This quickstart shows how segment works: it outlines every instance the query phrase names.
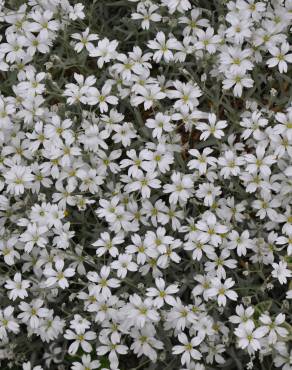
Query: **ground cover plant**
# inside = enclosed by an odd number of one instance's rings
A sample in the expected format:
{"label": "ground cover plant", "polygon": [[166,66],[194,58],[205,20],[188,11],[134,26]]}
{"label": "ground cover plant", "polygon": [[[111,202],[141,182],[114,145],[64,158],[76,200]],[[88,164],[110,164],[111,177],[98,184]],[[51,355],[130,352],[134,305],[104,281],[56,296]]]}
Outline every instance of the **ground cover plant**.
{"label": "ground cover plant", "polygon": [[292,47],[292,1],[220,0],[34,0],[0,0],[0,346],[0,368],[18,370],[102,370],[209,370],[213,369],[252,370],[292,369],[292,288],[291,284],[292,250]]}

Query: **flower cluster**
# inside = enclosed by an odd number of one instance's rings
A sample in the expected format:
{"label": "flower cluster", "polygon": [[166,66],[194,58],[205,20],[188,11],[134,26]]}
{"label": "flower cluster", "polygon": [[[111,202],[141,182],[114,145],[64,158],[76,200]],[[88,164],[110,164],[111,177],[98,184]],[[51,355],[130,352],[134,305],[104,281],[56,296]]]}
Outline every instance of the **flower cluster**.
{"label": "flower cluster", "polygon": [[291,65],[292,61],[292,0],[191,1],[187,0],[108,0],[75,2],[67,0],[0,1],[0,270],[0,369],[44,370],[48,369],[97,370],[154,369],[186,370],[237,369],[292,369],[292,286],[292,143]]}

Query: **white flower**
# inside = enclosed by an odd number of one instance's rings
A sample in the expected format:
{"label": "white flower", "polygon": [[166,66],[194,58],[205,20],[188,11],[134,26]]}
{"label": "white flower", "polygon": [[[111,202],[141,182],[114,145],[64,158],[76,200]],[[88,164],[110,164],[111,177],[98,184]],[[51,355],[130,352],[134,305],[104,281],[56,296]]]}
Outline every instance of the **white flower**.
{"label": "white flower", "polygon": [[160,62],[162,58],[163,58],[166,63],[167,63],[173,59],[173,54],[171,50],[171,49],[175,49],[177,44],[177,40],[173,38],[166,40],[166,38],[165,34],[161,31],[156,34],[156,36],[154,40],[150,40],[147,45],[150,49],[156,50],[153,55],[153,59],[156,63]]}
{"label": "white flower", "polygon": [[112,343],[108,337],[106,336],[100,336],[99,339],[100,339],[101,345],[97,347],[96,351],[98,356],[102,356],[109,352],[108,357],[108,358],[110,362],[112,370],[113,369],[117,369],[119,363],[117,354],[126,354],[128,351],[128,347],[124,345],[116,343]]}
{"label": "white flower", "polygon": [[135,354],[139,357],[143,355],[147,356],[151,361],[155,362],[157,359],[157,354],[155,349],[163,349],[163,343],[155,338],[156,331],[154,325],[147,325],[139,330],[133,327],[130,334],[134,341],[131,346],[131,348]]}
{"label": "white flower", "polygon": [[216,197],[217,196],[219,196],[222,192],[220,187],[216,187],[211,183],[202,183],[204,184],[199,184],[199,187],[195,194],[197,195],[195,196],[201,199],[204,199],[204,205],[206,206],[210,206],[213,204]]}
{"label": "white flower", "polygon": [[203,251],[206,255],[210,255],[214,254],[214,247],[207,244],[203,243],[200,241],[198,236],[191,236],[188,242],[184,243],[184,248],[185,250],[192,251],[192,258],[199,261],[201,260],[203,256]]}
{"label": "white flower", "polygon": [[248,164],[246,167],[246,169],[249,173],[253,174],[257,172],[259,170],[262,175],[263,176],[268,176],[272,173],[270,168],[272,164],[276,162],[274,155],[269,155],[265,157],[265,148],[263,145],[259,144],[256,148],[256,156],[252,154],[246,154],[244,157]]}
{"label": "white flower", "polygon": [[184,112],[190,111],[195,109],[195,107],[197,107],[199,103],[198,99],[202,94],[201,90],[200,89],[196,83],[184,83],[178,80],[177,80],[173,82],[174,89],[176,90],[171,90],[169,91],[168,96],[172,99],[177,99],[174,105],[174,108],[178,108]]}
{"label": "white flower", "polygon": [[229,241],[230,239],[229,247],[232,249],[236,248],[237,255],[239,256],[246,255],[247,250],[248,248],[252,248],[253,245],[252,241],[249,237],[249,232],[248,230],[244,230],[239,236],[239,234],[236,230],[232,230],[228,235]]}
{"label": "white flower", "polygon": [[50,287],[56,284],[62,289],[69,287],[69,283],[67,279],[69,277],[70,277],[74,276],[75,272],[75,270],[71,268],[68,268],[63,271],[64,266],[64,262],[62,259],[58,259],[55,263],[55,271],[51,266],[47,266],[44,271],[44,275],[48,278],[47,279],[45,283],[47,287]]}
{"label": "white flower", "polygon": [[146,236],[145,234],[144,244],[148,251],[147,253],[150,255],[157,256],[157,252],[162,253],[160,254],[166,253],[167,249],[167,247],[173,243],[174,241],[173,237],[166,235],[166,229],[163,227],[158,227],[155,232],[151,231],[147,231]]}
{"label": "white flower", "polygon": [[292,299],[292,288],[290,291],[289,289],[286,293],[286,299]]}
{"label": "white flower", "polygon": [[281,203],[279,199],[274,198],[273,200],[270,192],[266,191],[262,191],[261,195],[259,200],[255,200],[252,204],[253,208],[258,209],[256,216],[260,217],[262,219],[268,216],[271,221],[276,221],[277,219],[278,214],[276,210],[273,208],[277,208],[280,207]]}
{"label": "white flower", "polygon": [[6,55],[6,61],[10,63],[11,63],[15,62],[16,58],[19,59],[24,59],[25,57],[25,52],[23,48],[27,43],[26,39],[24,36],[15,34],[16,33],[8,33],[6,37],[6,39],[7,43],[1,43],[0,48],[0,53],[5,53]]}
{"label": "white flower", "polygon": [[199,239],[202,243],[206,243],[210,241],[214,246],[218,246],[222,240],[220,233],[221,234],[225,234],[228,230],[227,226],[217,223],[216,217],[213,213],[209,212],[208,212],[204,214],[203,218],[196,223],[196,228],[200,231],[199,235]]}
{"label": "white flower", "polygon": [[10,290],[9,294],[8,292],[9,299],[13,300],[13,301],[17,299],[18,298],[23,299],[28,296],[27,290],[30,286],[30,281],[28,280],[22,280],[22,277],[20,273],[16,273],[14,276],[13,280],[10,280],[10,279],[6,281],[5,288]]}
{"label": "white flower", "polygon": [[191,169],[198,169],[200,174],[205,174],[207,171],[207,165],[214,166],[216,165],[217,159],[212,156],[208,156],[214,151],[210,148],[208,147],[203,150],[202,155],[197,149],[193,149],[189,150],[189,153],[193,156],[197,158],[198,159],[193,159],[188,162],[188,167]]}
{"label": "white flower", "polygon": [[278,65],[279,72],[282,73],[286,73],[288,69],[288,67],[287,62],[292,64],[292,53],[288,54],[286,53],[288,53],[290,49],[290,45],[286,42],[281,44],[280,48],[276,47],[275,46],[270,48],[269,51],[273,56],[273,57],[267,60],[267,64],[269,68],[270,68],[274,67]]}
{"label": "white flower", "polygon": [[19,333],[19,325],[13,315],[14,308],[11,306],[6,306],[4,310],[0,310],[0,339],[4,341],[7,337],[7,332],[12,332],[15,334]]}
{"label": "white flower", "polygon": [[217,118],[215,114],[211,113],[210,113],[208,117],[208,120],[209,124],[208,124],[201,122],[196,126],[198,130],[203,131],[203,132],[200,137],[200,139],[205,140],[211,135],[215,136],[214,137],[219,139],[224,136],[224,133],[222,129],[227,127],[227,122],[222,120],[223,121],[217,121]]}
{"label": "white flower", "polygon": [[176,10],[182,13],[184,13],[191,8],[191,4],[189,0],[162,0],[162,2],[166,7],[167,5],[170,14],[173,14]]}
{"label": "white flower", "polygon": [[280,124],[276,124],[273,129],[276,134],[283,134],[287,135],[287,139],[290,141],[292,141],[292,110],[288,110],[286,114],[281,112],[277,112],[275,116],[276,120],[281,123]]}
{"label": "white flower", "polygon": [[263,134],[262,129],[263,128],[268,125],[268,121],[267,119],[262,117],[262,113],[259,111],[254,111],[250,116],[250,114],[246,117],[242,117],[242,121],[240,123],[241,126],[246,128],[243,132],[241,136],[246,140],[248,138],[252,135],[256,140],[260,140],[264,139],[265,135]]}
{"label": "white flower", "polygon": [[84,353],[81,358],[82,363],[78,362],[73,362],[71,369],[72,370],[89,370],[98,369],[101,365],[100,361],[99,360],[95,360],[91,361],[91,356],[89,355],[85,355]]}
{"label": "white flower", "polygon": [[202,50],[207,50],[210,54],[214,54],[216,51],[216,46],[221,40],[220,36],[216,35],[214,35],[214,29],[210,27],[208,27],[206,31],[204,31],[200,29],[197,30],[196,34],[198,38],[198,40],[195,44],[195,48],[199,50],[204,49]]}
{"label": "white flower", "polygon": [[119,245],[123,243],[124,242],[124,238],[122,233],[116,234],[117,235],[113,237],[112,238],[108,232],[104,232],[100,234],[100,238],[95,242],[92,245],[99,248],[96,249],[96,253],[99,258],[107,252],[113,257],[114,257],[118,256],[119,252],[117,247],[114,245]]}
{"label": "white flower", "polygon": [[0,123],[0,127],[3,128],[7,129],[12,126],[11,118],[12,116],[15,112],[15,108],[14,104],[10,104],[7,100],[4,100],[0,95],[0,114],[1,118]]}
{"label": "white flower", "polygon": [[243,87],[250,88],[252,87],[254,82],[250,77],[250,76],[245,74],[245,72],[241,71],[232,72],[230,71],[226,71],[225,73],[226,77],[227,78],[223,80],[223,89],[230,90],[233,86],[233,93],[235,97],[241,97],[242,93]]}
{"label": "white flower", "polygon": [[70,6],[70,10],[69,17],[70,19],[75,20],[79,18],[80,19],[84,19],[85,17],[85,15],[83,11],[84,7],[84,5],[80,3],[78,3],[73,6]]}
{"label": "white flower", "polygon": [[68,352],[70,355],[74,355],[78,350],[78,349],[80,345],[83,351],[88,353],[92,351],[92,345],[88,341],[96,339],[96,333],[92,331],[89,331],[85,332],[84,330],[82,331],[75,332],[69,329],[67,329],[65,335],[64,333],[64,338],[68,339],[69,340],[74,340],[74,342],[70,344],[69,349],[68,347]]}
{"label": "white flower", "polygon": [[19,306],[19,308],[22,312],[17,316],[22,320],[23,323],[28,323],[31,328],[34,329],[38,328],[40,323],[40,318],[43,318],[48,316],[49,315],[49,311],[47,308],[43,308],[44,301],[41,299],[35,299],[29,304],[25,302],[21,302]]}
{"label": "white flower", "polygon": [[261,328],[265,329],[268,334],[269,332],[268,339],[269,343],[272,344],[276,344],[279,335],[281,337],[286,337],[289,333],[287,329],[282,326],[279,325],[282,325],[285,321],[285,315],[280,313],[273,319],[267,314],[262,314],[259,319],[262,324]]}
{"label": "white flower", "polygon": [[292,351],[289,352],[286,345],[282,346],[279,345],[278,348],[278,353],[276,357],[275,355],[274,362],[275,366],[279,368],[281,367],[282,370],[290,370],[291,368],[291,361]]}
{"label": "white flower", "polygon": [[111,264],[111,267],[115,270],[117,270],[117,276],[120,278],[125,278],[127,274],[128,271],[132,271],[131,272],[137,271],[138,267],[136,263],[132,261],[132,256],[128,254],[120,254],[117,261],[113,261]]}
{"label": "white flower", "polygon": [[146,126],[152,129],[153,129],[152,134],[153,138],[161,138],[163,131],[168,132],[172,132],[174,129],[173,125],[170,123],[171,119],[168,115],[165,115],[160,112],[156,114],[155,119],[148,119],[146,122]]}
{"label": "white flower", "polygon": [[71,37],[72,39],[79,41],[75,44],[74,49],[74,50],[78,51],[76,52],[79,53],[83,50],[84,46],[89,53],[94,47],[94,44],[90,41],[95,41],[99,39],[98,35],[89,33],[90,31],[88,27],[87,27],[84,32],[80,33],[82,34],[76,33],[72,34]]}
{"label": "white flower", "polygon": [[124,122],[122,125],[118,125],[114,128],[116,133],[112,136],[114,143],[118,143],[121,142],[124,147],[130,146],[132,139],[136,138],[137,136],[132,123],[128,122]]}
{"label": "white flower", "polygon": [[176,305],[172,308],[171,309],[168,315],[168,321],[169,327],[177,330],[180,332],[185,329],[186,325],[195,324],[193,323],[197,322],[197,318],[196,314],[192,311],[190,306],[187,306],[182,303],[179,297],[177,297],[176,301]]}
{"label": "white flower", "polygon": [[181,333],[177,335],[180,342],[183,345],[177,345],[172,348],[172,353],[176,355],[178,354],[182,354],[181,358],[181,362],[183,366],[185,364],[187,365],[191,364],[190,363],[191,359],[197,360],[201,360],[202,355],[199,351],[193,348],[197,346],[202,342],[203,338],[199,337],[194,337],[189,341],[185,333]]}
{"label": "white flower", "polygon": [[116,49],[118,45],[118,41],[116,40],[111,41],[107,38],[101,39],[98,43],[97,47],[91,49],[89,53],[90,57],[98,58],[97,59],[97,64],[99,68],[103,67],[104,63],[109,63],[111,60],[116,58],[117,54]]}
{"label": "white flower", "polygon": [[171,193],[169,197],[170,204],[171,203],[176,205],[178,201],[181,204],[185,203],[190,196],[192,195],[193,191],[193,182],[191,176],[187,175],[183,175],[183,174],[178,172],[174,172],[171,177],[172,183],[173,184],[167,184],[163,186],[163,189],[164,193]]}
{"label": "white flower", "polygon": [[226,33],[227,37],[233,39],[235,44],[242,44],[245,40],[250,38],[252,35],[251,27],[252,21],[245,17],[237,17],[231,16],[227,18],[228,22],[232,24],[231,25],[226,31]]}
{"label": "white flower", "polygon": [[69,129],[72,125],[72,121],[69,119],[61,120],[61,118],[57,115],[53,115],[51,122],[47,123],[44,128],[44,133],[45,137],[53,140],[60,141],[60,139],[70,139],[72,136],[72,131]]}
{"label": "white flower", "polygon": [[158,289],[154,288],[148,288],[147,291],[146,295],[153,298],[153,303],[156,307],[161,308],[164,304],[164,302],[172,306],[176,305],[176,303],[175,298],[171,295],[177,293],[179,290],[177,286],[178,285],[172,284],[165,288],[165,281],[161,278],[155,278],[155,283]]}
{"label": "white flower", "polygon": [[31,33],[27,34],[26,42],[28,47],[27,51],[30,56],[34,56],[36,52],[40,52],[40,53],[44,54],[48,53],[52,44],[49,38],[44,35],[40,34],[36,36]]}
{"label": "white flower", "polygon": [[85,330],[90,328],[90,322],[84,318],[80,315],[79,314],[75,314],[73,319],[70,322],[70,327],[71,329],[76,331],[77,332],[85,332]]}
{"label": "white flower", "polygon": [[36,32],[40,34],[42,36],[47,37],[52,33],[53,33],[59,29],[60,25],[58,21],[51,18],[53,18],[53,14],[54,13],[49,10],[42,11],[44,12],[36,11],[30,15],[34,22],[29,23],[29,30],[32,32]]}
{"label": "white flower", "polygon": [[229,321],[233,323],[234,324],[240,324],[240,326],[245,326],[245,325],[249,326],[253,324],[253,318],[254,310],[252,306],[246,308],[246,310],[242,304],[236,306],[236,314],[238,315],[233,315],[229,317]]}
{"label": "white flower", "polygon": [[153,307],[152,299],[146,298],[143,302],[141,297],[136,294],[129,296],[129,306],[124,308],[126,309],[127,320],[130,326],[136,326],[139,328],[143,328],[147,323],[158,322],[160,317],[159,313]]}
{"label": "white flower", "polygon": [[25,76],[27,80],[19,83],[18,85],[19,91],[20,94],[25,97],[28,94],[32,94],[32,96],[35,96],[36,94],[40,94],[44,93],[45,89],[45,85],[43,83],[39,83],[46,77],[46,74],[42,72],[43,73],[38,73],[36,74],[32,71],[27,71]]}
{"label": "white flower", "polygon": [[27,225],[27,229],[20,237],[20,241],[24,242],[25,244],[25,251],[29,253],[33,249],[34,245],[44,248],[47,243],[47,238],[43,236],[41,236],[47,232],[47,227],[43,226],[39,226],[39,228],[34,222],[33,224],[29,224]]}
{"label": "white flower", "polygon": [[96,287],[97,293],[101,293],[102,297],[105,299],[111,296],[111,289],[109,288],[116,288],[120,286],[120,284],[119,280],[112,278],[108,279],[110,272],[110,267],[106,266],[102,266],[102,267],[99,275],[97,272],[93,271],[88,272],[87,277],[91,282],[97,283]]}
{"label": "white flower", "polygon": [[237,157],[235,153],[231,150],[227,150],[224,154],[224,157],[219,157],[218,160],[218,165],[222,167],[220,173],[221,176],[226,179],[226,178],[230,178],[231,174],[233,176],[238,176],[240,173],[240,166],[244,165],[245,162],[243,157]]}
{"label": "white flower", "polygon": [[155,22],[160,22],[161,18],[160,14],[155,12],[155,11],[160,8],[156,5],[151,3],[149,7],[146,7],[143,3],[139,3],[140,5],[137,10],[137,13],[132,13],[131,15],[132,19],[138,20],[142,20],[141,25],[142,29],[146,29],[148,30],[150,26],[150,21]]}
{"label": "white flower", "polygon": [[262,14],[266,9],[266,5],[264,2],[253,0],[246,0],[248,1],[243,0],[239,0],[237,4],[238,9],[239,9],[245,13],[252,16],[253,19],[257,21],[261,19]]}
{"label": "white flower", "polygon": [[137,86],[136,91],[135,91],[137,95],[132,97],[131,101],[133,106],[137,106],[140,104],[144,103],[144,109],[147,110],[152,107],[157,100],[165,99],[166,95],[164,92],[162,92],[160,87],[156,85],[146,85],[146,87],[142,86],[138,85],[140,86]]}
{"label": "white flower", "polygon": [[127,156],[130,159],[123,159],[120,163],[120,167],[123,168],[129,167],[128,171],[128,175],[133,177],[142,176],[143,176],[143,171],[141,170],[147,171],[147,163],[145,160],[145,156],[143,152],[140,152],[138,156],[135,149],[131,149],[126,152]]}
{"label": "white flower", "polygon": [[151,188],[157,189],[161,187],[161,181],[156,178],[158,174],[156,173],[158,172],[151,172],[144,174],[138,173],[138,174],[130,183],[125,186],[125,191],[128,192],[133,192],[138,190],[141,192],[142,198],[149,198],[151,194]]}
{"label": "white flower", "polygon": [[252,54],[252,50],[248,48],[242,49],[236,46],[226,48],[220,55],[220,60],[221,64],[219,69],[224,73],[228,70],[233,73],[241,73],[245,74],[249,70],[253,70],[253,64],[250,60]]}
{"label": "white flower", "polygon": [[32,366],[30,362],[25,362],[27,363],[23,363],[22,366],[23,370],[43,370],[43,367],[42,367],[38,365],[33,367]]}
{"label": "white flower", "polygon": [[179,23],[186,24],[187,24],[183,31],[183,35],[188,37],[190,33],[195,34],[202,27],[208,27],[209,25],[209,20],[205,18],[201,18],[202,13],[201,9],[197,8],[192,8],[190,14],[190,18],[189,18],[185,16],[179,18]]}
{"label": "white flower", "polygon": [[138,234],[135,234],[131,236],[131,239],[133,244],[128,245],[126,248],[126,252],[130,254],[135,254],[137,259],[137,263],[140,264],[144,265],[146,261],[146,255],[147,251],[141,238]]}
{"label": "white flower", "polygon": [[159,143],[155,149],[153,150],[144,149],[141,153],[143,157],[147,162],[143,162],[143,169],[148,172],[150,172],[154,171],[158,166],[159,172],[164,173],[170,170],[170,166],[174,161],[174,157],[172,153],[168,151],[166,146],[164,144],[160,143]]}
{"label": "white flower", "polygon": [[17,238],[13,237],[6,240],[1,240],[0,238],[0,255],[2,255],[6,264],[10,266],[14,264],[15,262],[15,258],[19,259],[20,258],[20,254],[19,253],[15,248],[17,242]]}
{"label": "white flower", "polygon": [[280,263],[273,263],[272,265],[273,269],[272,274],[273,277],[279,280],[280,284],[286,284],[287,282],[287,278],[288,278],[292,277],[292,271],[289,269],[287,269],[287,263],[283,261],[278,262]]}
{"label": "white flower", "polygon": [[[288,244],[287,248],[287,252],[288,256],[292,255],[292,235],[288,233],[287,232],[288,236],[287,237],[283,236],[281,236],[277,237],[276,242],[276,244],[281,244],[279,245]],[[1,245],[1,240],[0,243]]]}
{"label": "white flower", "polygon": [[110,95],[112,87],[113,86],[109,83],[105,83],[102,88],[100,94],[99,90],[93,87],[89,88],[88,93],[87,103],[90,105],[98,105],[99,109],[101,113],[109,111],[108,110],[108,104],[115,105],[119,104],[118,103],[118,99],[116,96]]}
{"label": "white flower", "polygon": [[155,202],[155,204],[151,204],[151,203],[146,201],[143,205],[147,216],[148,218],[151,214],[151,221],[154,226],[157,226],[157,222],[163,225],[167,224],[170,220],[172,222],[172,226],[175,230],[179,228],[180,226],[180,221],[179,221],[183,216],[183,212],[180,210],[174,205],[170,205],[169,209],[165,204],[166,203],[161,200],[160,199]]}
{"label": "white flower", "polygon": [[8,171],[4,174],[5,178],[5,182],[8,184],[7,189],[7,191],[13,194],[18,195],[23,194],[25,189],[29,188],[31,185],[34,178],[29,167],[27,167],[19,165],[15,165]]}
{"label": "white flower", "polygon": [[207,292],[207,297],[217,297],[218,305],[221,306],[225,306],[227,302],[226,297],[234,301],[236,301],[238,296],[236,292],[230,289],[236,283],[230,278],[226,279],[223,283],[221,280],[217,278],[213,278],[212,281],[212,286]]}
{"label": "white flower", "polygon": [[74,74],[74,78],[77,83],[78,84],[70,83],[65,85],[64,97],[65,96],[69,97],[67,99],[68,104],[72,104],[82,102],[80,103],[87,104],[88,100],[87,94],[90,87],[91,86],[95,84],[96,80],[97,79],[93,76],[89,76],[86,78],[82,75],[75,73]]}
{"label": "white flower", "polygon": [[237,328],[235,330],[235,335],[239,338],[238,341],[238,346],[243,349],[247,348],[248,354],[252,354],[256,351],[261,349],[261,343],[260,338],[261,338],[266,335],[266,330],[260,327],[260,328],[255,329],[255,324],[251,321],[247,323],[245,324],[247,325],[241,325]]}
{"label": "white flower", "polygon": [[208,255],[208,259],[210,260],[205,263],[205,268],[207,272],[212,272],[213,270],[216,274],[218,278],[222,278],[225,279],[226,277],[226,272],[225,267],[228,267],[229,269],[233,269],[237,266],[237,261],[234,259],[228,259],[230,256],[230,251],[227,249],[223,249],[218,257],[216,253],[212,253]]}

